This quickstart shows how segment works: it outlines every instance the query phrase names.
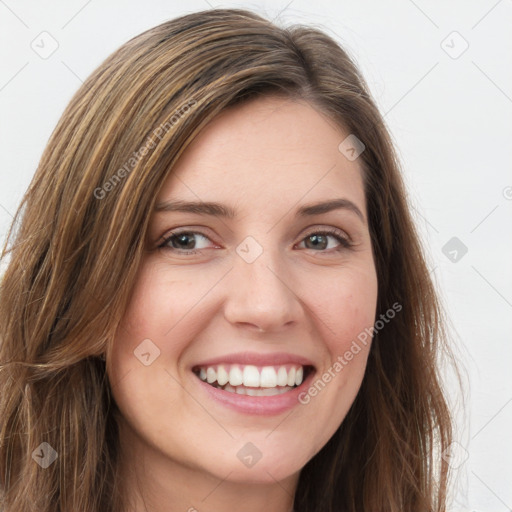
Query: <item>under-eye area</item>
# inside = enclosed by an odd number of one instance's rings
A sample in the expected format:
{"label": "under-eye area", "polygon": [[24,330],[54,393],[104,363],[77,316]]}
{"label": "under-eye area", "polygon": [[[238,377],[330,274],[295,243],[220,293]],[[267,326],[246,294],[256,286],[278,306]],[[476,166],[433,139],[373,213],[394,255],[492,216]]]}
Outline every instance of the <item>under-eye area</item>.
{"label": "under-eye area", "polygon": [[[299,23],[284,27],[249,10],[216,8],[182,15],[135,35],[109,57],[83,82],[58,122],[10,228],[3,254],[8,259],[0,290],[0,512],[38,511],[137,512],[224,512],[230,510],[277,512],[347,511],[358,512],[447,511],[450,471],[459,467],[454,451],[451,401],[445,400],[444,364],[451,361],[443,310],[410,205],[393,138],[355,62],[329,33]],[[445,253],[463,252],[456,236],[442,248]]]}
{"label": "under-eye area", "polygon": [[299,386],[316,371],[313,365],[286,364],[286,365],[263,366],[230,364],[219,364],[208,366],[196,366],[191,370],[198,378],[214,387],[228,392],[251,396],[272,396],[285,393]]}

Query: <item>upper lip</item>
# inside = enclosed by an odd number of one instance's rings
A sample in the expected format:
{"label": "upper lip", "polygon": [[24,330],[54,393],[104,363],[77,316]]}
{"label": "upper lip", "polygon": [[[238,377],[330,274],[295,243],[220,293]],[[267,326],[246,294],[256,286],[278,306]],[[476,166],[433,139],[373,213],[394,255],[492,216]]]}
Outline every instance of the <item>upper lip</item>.
{"label": "upper lip", "polygon": [[230,364],[250,365],[259,366],[274,366],[288,364],[296,364],[304,366],[314,366],[310,360],[304,357],[299,355],[281,352],[277,353],[270,353],[264,354],[252,352],[241,352],[239,353],[233,353],[220,356],[199,362],[193,365],[193,367],[205,367],[217,365],[225,363]]}

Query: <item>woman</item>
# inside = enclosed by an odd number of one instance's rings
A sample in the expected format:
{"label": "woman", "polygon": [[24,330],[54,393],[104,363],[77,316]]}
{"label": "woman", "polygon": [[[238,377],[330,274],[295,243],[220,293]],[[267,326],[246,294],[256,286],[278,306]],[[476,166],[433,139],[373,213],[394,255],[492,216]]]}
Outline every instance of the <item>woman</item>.
{"label": "woman", "polygon": [[264,510],[271,512],[445,511],[449,464],[441,455],[451,442],[451,420],[439,379],[439,356],[446,350],[440,309],[411,218],[390,137],[360,73],[340,45],[317,29],[299,26],[283,29],[246,10],[218,9],[183,16],[147,31],[124,44],[89,77],[69,104],[51,138],[16,217],[23,216],[11,247],[3,250],[11,259],[3,280],[0,299],[1,349],[0,478],[4,512],[76,510],[95,512],[183,511]]}

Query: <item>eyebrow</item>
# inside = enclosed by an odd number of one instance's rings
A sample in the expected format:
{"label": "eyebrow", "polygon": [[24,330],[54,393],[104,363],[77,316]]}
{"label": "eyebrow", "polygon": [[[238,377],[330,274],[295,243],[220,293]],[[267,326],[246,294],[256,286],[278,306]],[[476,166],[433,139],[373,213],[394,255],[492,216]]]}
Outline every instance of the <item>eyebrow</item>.
{"label": "eyebrow", "polygon": [[[193,202],[178,200],[159,202],[155,207],[155,212],[184,212],[233,219],[236,217],[236,211],[232,208],[226,205],[215,202]],[[365,223],[365,219],[363,214],[356,204],[347,199],[340,198],[322,202],[304,205],[299,208],[296,212],[296,216],[301,217],[307,217],[327,213],[334,210],[342,209],[350,211],[354,213]]]}

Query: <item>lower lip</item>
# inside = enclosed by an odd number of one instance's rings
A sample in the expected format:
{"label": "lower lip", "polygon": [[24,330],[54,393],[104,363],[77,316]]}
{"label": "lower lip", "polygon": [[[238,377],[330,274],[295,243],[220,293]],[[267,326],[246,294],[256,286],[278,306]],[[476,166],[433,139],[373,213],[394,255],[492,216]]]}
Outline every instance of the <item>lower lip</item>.
{"label": "lower lip", "polygon": [[279,395],[255,397],[255,396],[242,395],[232,392],[225,391],[219,388],[214,387],[200,379],[194,374],[194,378],[210,397],[217,402],[231,409],[244,414],[263,415],[276,415],[287,411],[300,404],[299,399],[299,395],[307,389],[316,371],[311,371],[307,378],[298,386],[289,391]]}

